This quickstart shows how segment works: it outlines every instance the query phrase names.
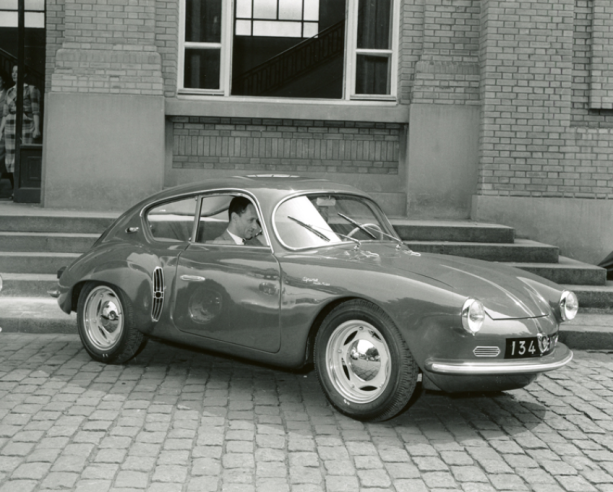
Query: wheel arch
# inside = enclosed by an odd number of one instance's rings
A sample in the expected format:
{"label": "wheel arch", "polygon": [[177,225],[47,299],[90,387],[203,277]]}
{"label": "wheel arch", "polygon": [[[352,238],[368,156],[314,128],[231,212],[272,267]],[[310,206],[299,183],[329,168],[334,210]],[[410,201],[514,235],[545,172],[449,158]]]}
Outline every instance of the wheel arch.
{"label": "wheel arch", "polygon": [[305,367],[312,366],[313,362],[315,338],[324,320],[330,312],[340,305],[353,300],[361,300],[369,303],[384,311],[391,320],[395,323],[394,318],[379,304],[368,298],[360,296],[348,296],[344,297],[338,298],[332,300],[322,307],[311,324],[307,339],[304,364]]}
{"label": "wheel arch", "polygon": [[85,285],[90,283],[106,285],[114,289],[118,289],[131,300],[134,310],[134,316],[137,329],[145,334],[150,334],[156,323],[152,317],[153,289],[153,270],[150,274],[143,269],[134,267],[134,265],[124,265],[124,268],[130,266],[130,271],[137,274],[128,276],[118,274],[116,264],[112,268],[98,271],[90,275],[74,284],[70,295],[71,303],[71,310],[75,312],[78,305],[79,297]]}

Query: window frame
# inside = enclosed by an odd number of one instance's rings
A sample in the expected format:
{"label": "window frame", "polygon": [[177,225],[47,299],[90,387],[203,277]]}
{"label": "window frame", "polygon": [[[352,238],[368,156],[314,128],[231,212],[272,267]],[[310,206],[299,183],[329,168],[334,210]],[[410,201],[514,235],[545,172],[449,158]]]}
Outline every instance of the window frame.
{"label": "window frame", "polygon": [[[185,41],[186,0],[179,0],[179,27],[177,75],[177,96],[222,97],[231,99],[276,102],[283,103],[290,100],[318,103],[324,101],[332,103],[358,101],[395,102],[398,98],[399,31],[400,19],[400,0],[392,0],[391,41],[391,48],[387,50],[357,49],[358,10],[358,0],[346,0],[346,8],[345,53],[343,65],[344,74],[342,99],[332,99],[291,98],[233,95],[231,93],[233,40],[234,36],[234,24],[235,0],[222,0],[221,43],[198,43]],[[220,49],[220,89],[184,88],[185,53],[187,49]],[[357,62],[358,55],[369,55],[389,57],[390,63],[389,75],[390,94],[355,94]]]}

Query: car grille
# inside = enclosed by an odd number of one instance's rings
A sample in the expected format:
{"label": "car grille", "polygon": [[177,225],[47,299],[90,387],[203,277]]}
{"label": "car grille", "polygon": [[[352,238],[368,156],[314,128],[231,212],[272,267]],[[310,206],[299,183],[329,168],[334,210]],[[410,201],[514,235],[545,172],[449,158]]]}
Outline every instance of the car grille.
{"label": "car grille", "polygon": [[161,267],[156,267],[153,273],[153,292],[152,315],[152,320],[156,322],[159,320],[161,315],[164,301],[164,280],[163,271]]}
{"label": "car grille", "polygon": [[495,346],[479,346],[474,349],[473,353],[477,357],[497,357],[501,352],[499,347]]}

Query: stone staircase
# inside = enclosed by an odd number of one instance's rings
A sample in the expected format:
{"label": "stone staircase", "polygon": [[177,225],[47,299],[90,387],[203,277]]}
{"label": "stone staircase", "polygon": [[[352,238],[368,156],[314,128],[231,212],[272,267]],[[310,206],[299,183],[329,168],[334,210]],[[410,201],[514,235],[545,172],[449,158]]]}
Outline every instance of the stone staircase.
{"label": "stone staircase", "polygon": [[558,247],[540,243],[527,239],[516,238],[514,229],[506,226],[465,221],[452,222],[442,221],[415,221],[403,219],[394,219],[392,223],[400,236],[413,251],[447,254],[503,263],[525,270],[553,281],[575,292],[579,299],[582,311],[613,310],[613,282],[607,282],[605,269],[561,256]]}
{"label": "stone staircase", "polygon": [[[439,221],[416,221],[404,219],[393,219],[392,223],[405,242],[415,251],[440,253],[506,263],[542,276],[567,287],[577,293],[583,310],[613,309],[613,282],[606,282],[606,270],[561,256],[558,248],[526,239],[516,239],[514,230],[506,226],[471,222]],[[2,303],[10,303],[18,298],[43,299],[47,302],[54,302],[46,292],[55,288],[57,269],[69,264],[90,246],[118,214],[101,214],[52,211],[35,207],[26,207],[0,202],[0,274],[5,282],[0,295],[0,321],[2,317]]]}

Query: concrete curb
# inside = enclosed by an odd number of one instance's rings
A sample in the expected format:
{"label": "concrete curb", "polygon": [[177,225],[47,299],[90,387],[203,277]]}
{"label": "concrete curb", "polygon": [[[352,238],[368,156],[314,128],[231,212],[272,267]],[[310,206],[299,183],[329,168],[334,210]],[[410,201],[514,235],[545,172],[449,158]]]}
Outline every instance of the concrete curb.
{"label": "concrete curb", "polygon": [[[68,315],[61,311],[54,298],[8,297],[0,297],[0,327],[3,333],[72,334],[77,334],[77,326],[75,313]],[[572,349],[583,350],[613,350],[613,314],[604,313],[594,314],[579,314],[575,320],[561,325],[560,334],[560,340]]]}

